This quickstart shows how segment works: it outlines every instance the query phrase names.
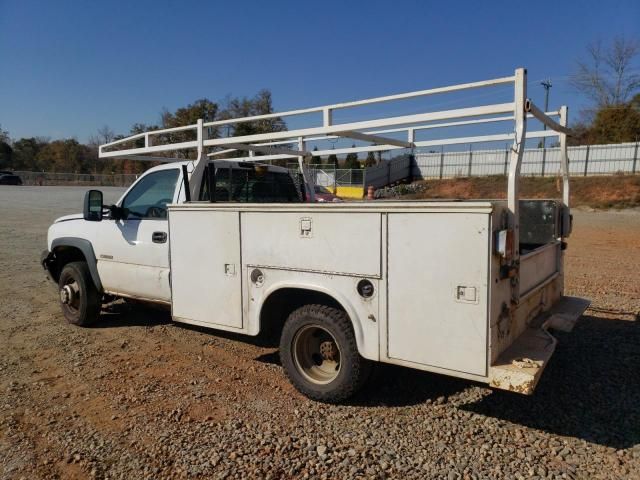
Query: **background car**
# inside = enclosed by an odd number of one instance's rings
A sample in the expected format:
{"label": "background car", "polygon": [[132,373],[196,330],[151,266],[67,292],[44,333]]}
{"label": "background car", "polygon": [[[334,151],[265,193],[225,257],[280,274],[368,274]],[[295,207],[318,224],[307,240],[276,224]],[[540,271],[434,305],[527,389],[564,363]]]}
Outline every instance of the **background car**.
{"label": "background car", "polygon": [[[316,202],[342,202],[342,199],[334,194],[329,190],[326,187],[318,185],[314,185],[315,199]],[[307,195],[307,202],[309,199]]]}
{"label": "background car", "polygon": [[8,171],[0,171],[0,185],[22,185],[22,181],[20,177],[12,172]]}

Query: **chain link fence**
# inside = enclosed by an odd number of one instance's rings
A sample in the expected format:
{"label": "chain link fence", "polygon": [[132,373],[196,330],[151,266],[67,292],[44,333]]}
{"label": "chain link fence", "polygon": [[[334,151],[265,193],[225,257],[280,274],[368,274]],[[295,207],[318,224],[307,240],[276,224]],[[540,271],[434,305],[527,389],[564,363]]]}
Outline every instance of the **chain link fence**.
{"label": "chain link fence", "polygon": [[[410,177],[418,179],[435,179],[476,176],[506,175],[510,158],[510,150],[470,150],[466,151],[448,152],[416,152],[414,156],[403,155],[367,168],[355,169],[340,169],[331,164],[311,165],[309,169],[315,184],[334,189],[341,186],[382,187]],[[568,149],[570,176],[633,174],[640,173],[640,142],[605,145],[573,146]],[[16,171],[24,185],[67,185],[128,187],[139,177],[135,174],[88,174]],[[524,152],[521,174],[525,176],[556,176],[560,169],[560,148],[546,148],[528,149]],[[288,166],[293,172],[298,170],[297,164],[292,164]]]}
{"label": "chain link fence", "polygon": [[[342,186],[362,186],[364,183],[367,169],[340,169],[331,164],[322,164],[320,165],[312,165],[308,166],[309,173],[314,180],[314,184],[330,188]],[[289,171],[296,172],[299,170],[298,164],[288,164]]]}
{"label": "chain link fence", "polygon": [[139,175],[133,174],[88,174],[66,173],[42,172],[20,171],[13,172],[20,177],[24,185],[66,185],[89,186],[105,186],[128,187],[137,179]]}

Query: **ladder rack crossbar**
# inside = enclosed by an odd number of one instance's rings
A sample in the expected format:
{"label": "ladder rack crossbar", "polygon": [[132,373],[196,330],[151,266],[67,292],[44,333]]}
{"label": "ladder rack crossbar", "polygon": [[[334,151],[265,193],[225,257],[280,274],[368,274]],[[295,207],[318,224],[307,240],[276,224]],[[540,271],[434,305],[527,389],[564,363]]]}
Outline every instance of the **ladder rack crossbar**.
{"label": "ladder rack crossbar", "polygon": [[[200,121],[196,124],[155,130],[136,134],[99,146],[99,158],[125,158],[144,161],[176,161],[157,155],[162,152],[196,149],[205,156],[214,157],[237,151],[248,151],[248,159],[256,161],[317,155],[386,151],[396,149],[513,140],[513,133],[449,138],[445,139],[416,141],[416,132],[435,129],[512,121],[517,120],[514,111],[517,103],[511,102],[370,119],[346,123],[333,123],[331,113],[335,110],[357,107],[479,88],[508,84],[516,84],[517,70],[516,75],[494,79],[346,102],[269,114],[207,122]],[[231,137],[207,138],[207,133],[214,127],[321,112],[322,126]],[[538,119],[551,130],[528,133],[525,138],[539,138],[567,134],[568,129],[550,118],[561,115],[562,109],[543,113],[527,98],[525,117]],[[309,151],[305,148],[292,148],[296,146],[340,138],[348,138],[370,144],[337,149]],[[173,138],[171,134],[190,132],[195,140],[185,140],[184,134]],[[139,143],[142,138],[145,146],[130,146],[134,142]],[[256,157],[255,152],[265,154]]]}

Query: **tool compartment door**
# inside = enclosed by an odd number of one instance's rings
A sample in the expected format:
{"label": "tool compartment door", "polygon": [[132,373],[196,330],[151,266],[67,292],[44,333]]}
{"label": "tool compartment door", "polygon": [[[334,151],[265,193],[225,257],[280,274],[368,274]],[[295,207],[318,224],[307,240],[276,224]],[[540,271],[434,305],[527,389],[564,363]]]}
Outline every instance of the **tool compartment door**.
{"label": "tool compartment door", "polygon": [[489,215],[474,213],[391,213],[388,219],[388,357],[428,366],[485,376],[487,361],[487,315],[489,244]]}
{"label": "tool compartment door", "polygon": [[170,212],[169,218],[172,301],[172,314],[175,320],[224,327],[242,328],[242,315],[240,241],[239,211],[198,211],[180,210]]}

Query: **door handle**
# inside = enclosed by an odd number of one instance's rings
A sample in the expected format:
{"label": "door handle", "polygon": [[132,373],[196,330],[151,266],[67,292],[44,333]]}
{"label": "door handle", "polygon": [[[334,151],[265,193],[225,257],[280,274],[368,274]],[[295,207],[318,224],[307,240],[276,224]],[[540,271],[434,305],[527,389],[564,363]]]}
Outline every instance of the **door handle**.
{"label": "door handle", "polygon": [[152,237],[152,241],[155,243],[165,243],[167,240],[167,233],[165,232],[153,232]]}

